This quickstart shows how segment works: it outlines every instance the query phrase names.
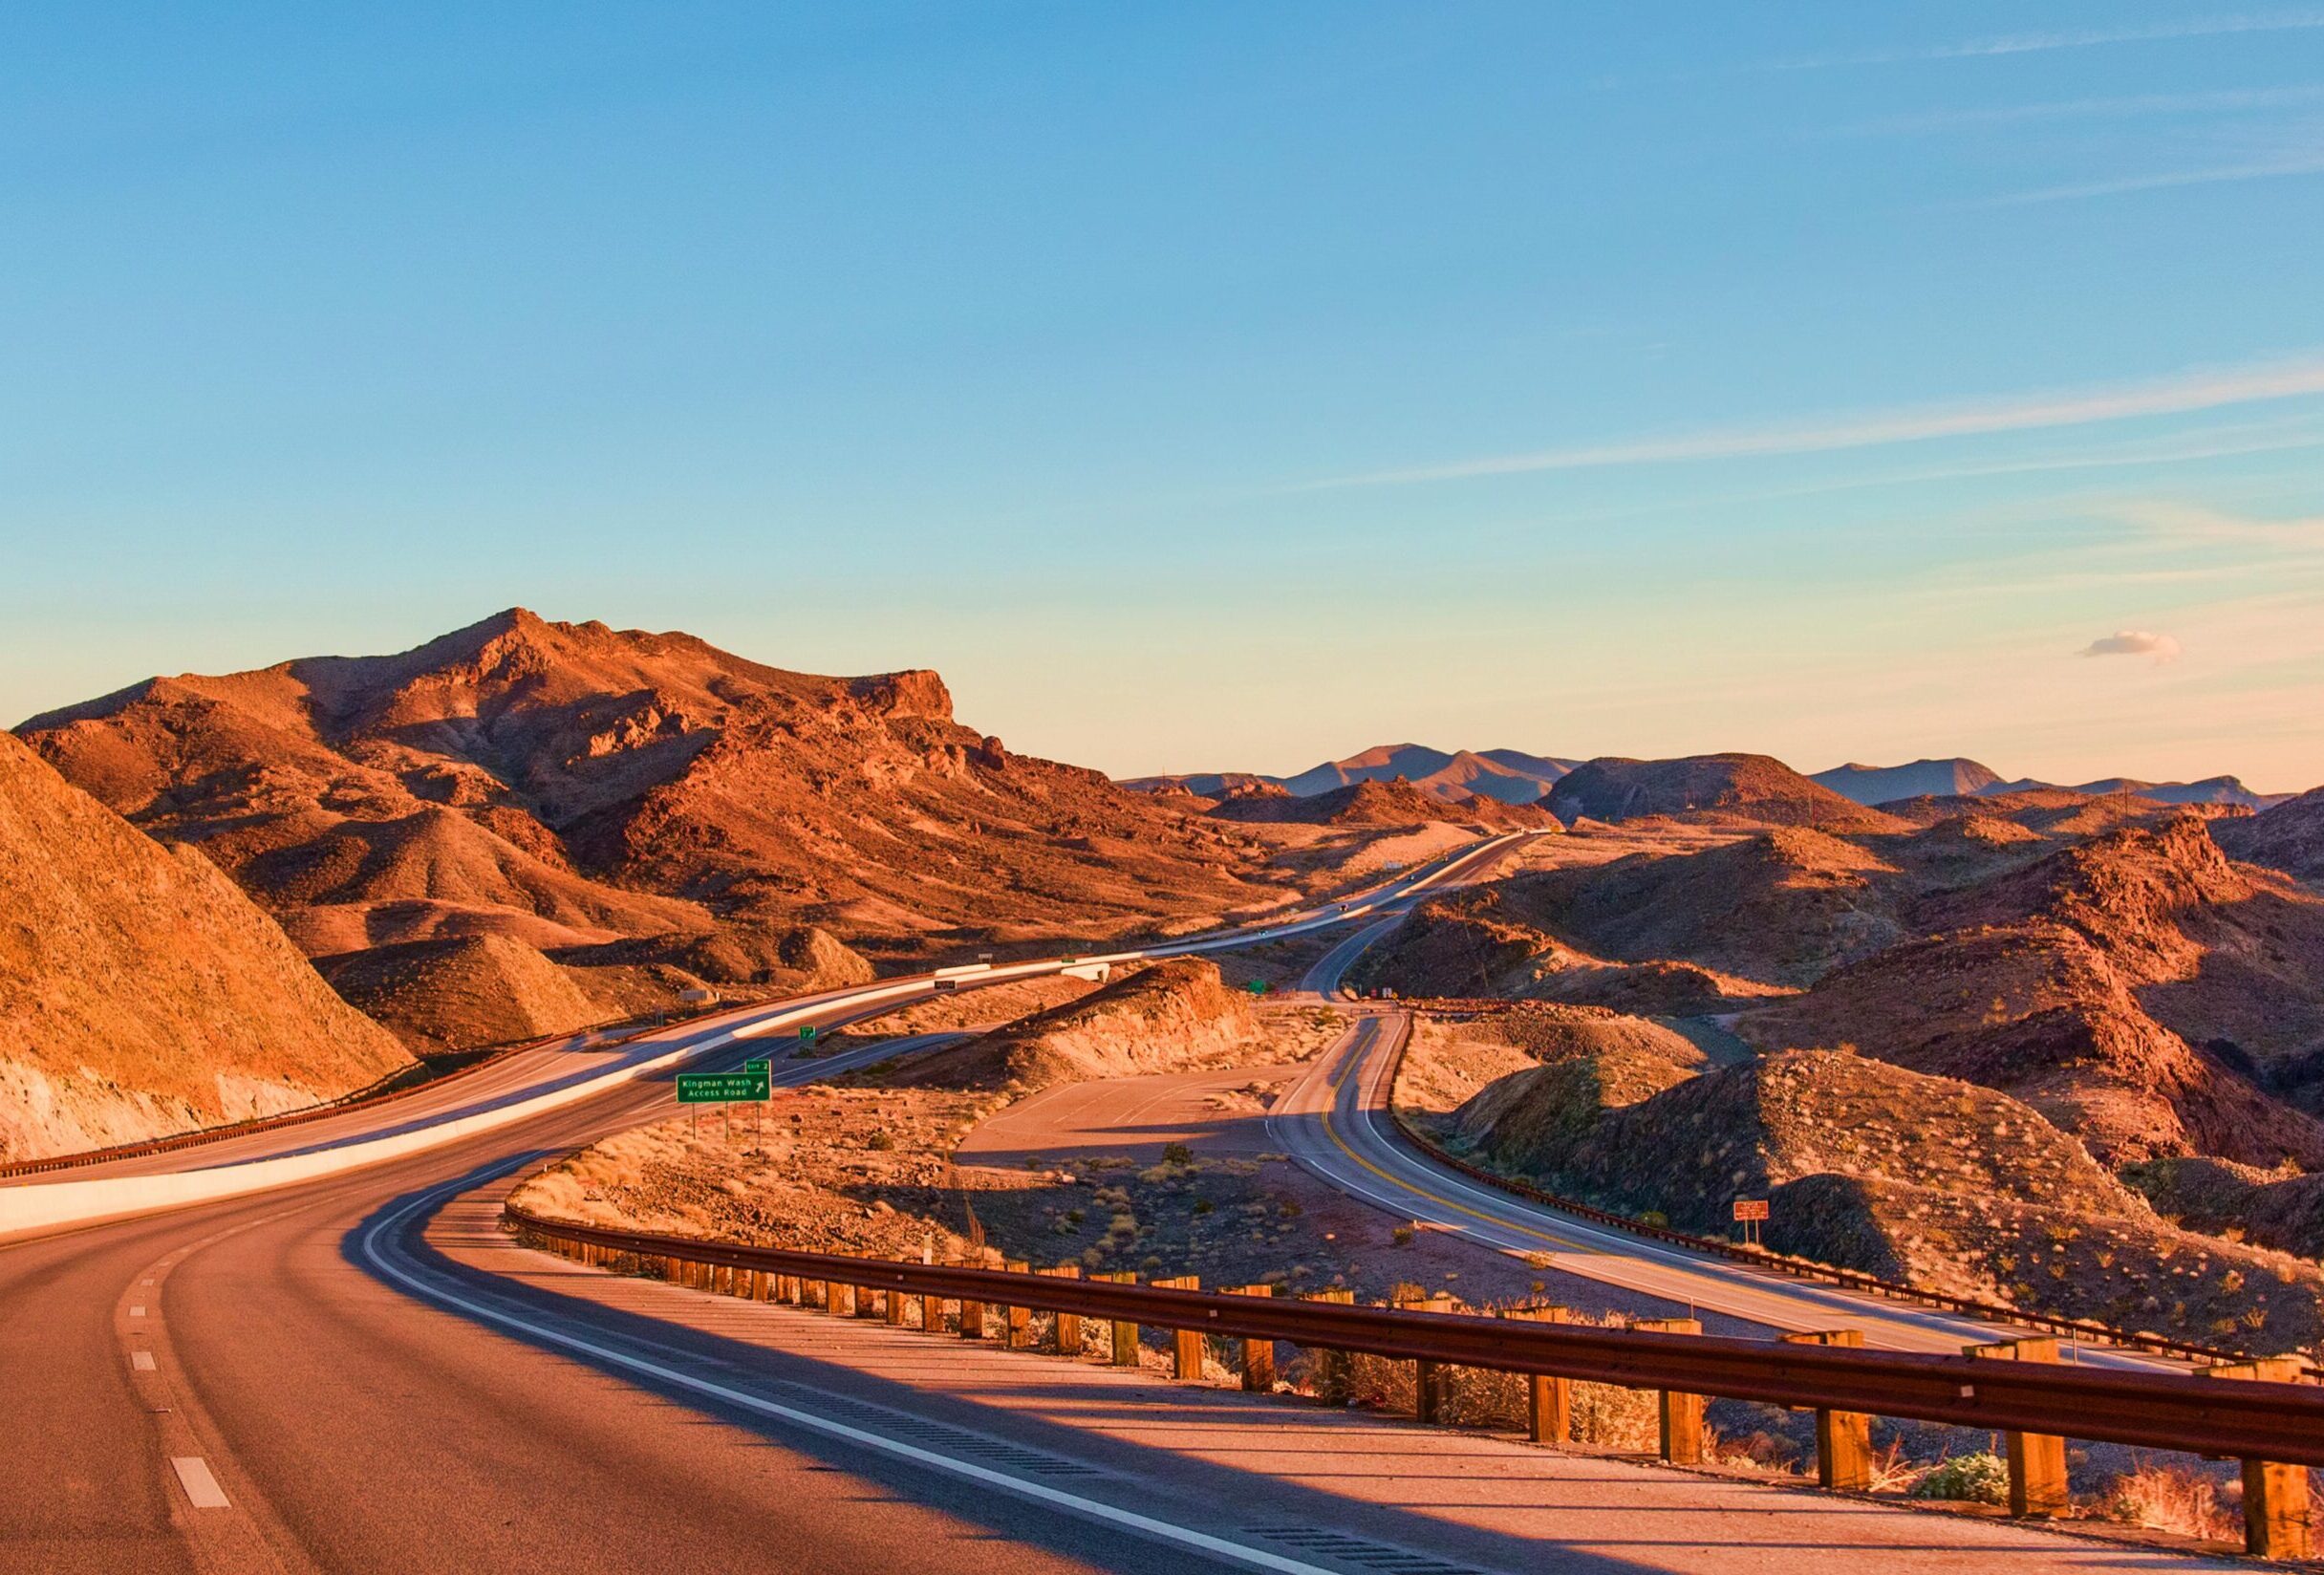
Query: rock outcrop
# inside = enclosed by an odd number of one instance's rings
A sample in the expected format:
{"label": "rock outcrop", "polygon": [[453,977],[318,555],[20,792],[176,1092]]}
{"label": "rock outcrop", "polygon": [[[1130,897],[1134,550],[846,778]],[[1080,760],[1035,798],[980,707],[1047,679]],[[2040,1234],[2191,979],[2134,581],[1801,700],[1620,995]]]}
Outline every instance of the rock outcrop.
{"label": "rock outcrop", "polygon": [[29,1158],[135,1140],[312,1105],[368,1086],[413,1066],[395,1037],[340,1000],[271,920],[199,852],[161,847],[61,778],[13,737],[0,733],[0,1158]]}

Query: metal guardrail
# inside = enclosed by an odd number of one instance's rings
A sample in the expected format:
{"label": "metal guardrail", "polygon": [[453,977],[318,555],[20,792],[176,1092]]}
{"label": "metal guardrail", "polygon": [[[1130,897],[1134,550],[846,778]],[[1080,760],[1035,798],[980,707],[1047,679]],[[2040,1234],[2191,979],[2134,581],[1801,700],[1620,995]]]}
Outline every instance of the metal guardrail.
{"label": "metal guardrail", "polygon": [[550,1219],[509,1203],[505,1218],[518,1231],[538,1241],[640,1258],[804,1279],[910,1296],[940,1298],[1422,1362],[2088,1440],[2324,1468],[2324,1389],[2310,1385],[1766,1342],[1190,1290],[964,1266],[903,1262],[633,1232]]}
{"label": "metal guardrail", "polygon": [[[1451,1154],[1395,1106],[1392,1091],[1409,1041],[1395,1046],[1387,1075],[1391,1092],[1388,1112],[1399,1134],[1428,1159],[1493,1188],[1565,1215],[1709,1255],[1835,1287],[2071,1338],[2075,1340],[2203,1362],[2223,1363],[2252,1360],[2249,1352],[2201,1345],[2149,1332],[2120,1330],[2103,1324],[2008,1306],[1885,1280],[1871,1274],[1665,1226],[1656,1226],[1493,1171]],[[1429,1002],[1399,1003],[1412,1012],[1505,1009],[1510,1002]]]}
{"label": "metal guardrail", "polygon": [[605,1043],[621,1044],[637,1035],[737,1008],[726,1003],[699,1012],[678,1012],[613,1020],[565,1033],[507,1044],[444,1075],[413,1082],[396,1081],[407,1074],[398,1073],[373,1087],[332,1101],[274,1115],[170,1134],[162,1137],[0,1165],[0,1179],[54,1172],[172,1152],[297,1126],[457,1085],[523,1052],[561,1043],[577,1035],[625,1027],[627,1031]]}

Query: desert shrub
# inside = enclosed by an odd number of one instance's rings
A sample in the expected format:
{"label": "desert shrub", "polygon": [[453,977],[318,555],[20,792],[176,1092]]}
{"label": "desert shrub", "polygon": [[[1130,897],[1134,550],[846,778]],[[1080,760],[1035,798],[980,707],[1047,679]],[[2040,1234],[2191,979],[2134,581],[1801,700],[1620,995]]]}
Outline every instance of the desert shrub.
{"label": "desert shrub", "polygon": [[2009,1476],[2006,1461],[1991,1453],[1981,1451],[1949,1458],[1929,1469],[1911,1488],[1911,1497],[2002,1505],[2009,1501]]}
{"label": "desert shrub", "polygon": [[1577,1442],[1618,1451],[1648,1450],[1658,1447],[1660,1429],[1660,1406],[1655,1392],[1576,1381],[1571,1390],[1572,1438]]}
{"label": "desert shrub", "polygon": [[1188,1167],[1194,1164],[1194,1155],[1190,1147],[1183,1142],[1171,1142],[1165,1144],[1162,1151],[1162,1163],[1169,1166]]}
{"label": "desert shrub", "polygon": [[2215,1541],[2240,1540],[2243,1531],[2240,1512],[2223,1502],[2218,1479],[2189,1468],[2142,1462],[2116,1478],[2099,1499],[2098,1510],[2105,1518],[2125,1523]]}
{"label": "desert shrub", "polygon": [[883,1129],[872,1133],[867,1140],[866,1147],[872,1151],[885,1152],[893,1150],[895,1146],[894,1138]]}
{"label": "desert shrub", "polygon": [[1396,1225],[1391,1232],[1391,1241],[1393,1245],[1401,1247],[1409,1245],[1415,1237],[1414,1228],[1409,1225]]}

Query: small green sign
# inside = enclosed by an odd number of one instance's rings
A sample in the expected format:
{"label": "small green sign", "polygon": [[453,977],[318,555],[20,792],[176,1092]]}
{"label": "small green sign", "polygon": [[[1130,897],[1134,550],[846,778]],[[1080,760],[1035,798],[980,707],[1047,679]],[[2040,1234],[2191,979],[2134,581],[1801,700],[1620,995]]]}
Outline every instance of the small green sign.
{"label": "small green sign", "polygon": [[770,1100],[771,1094],[769,1075],[764,1068],[753,1070],[677,1074],[677,1099],[680,1103],[715,1103]]}
{"label": "small green sign", "polygon": [[771,1060],[767,1058],[756,1058],[744,1061],[742,1070],[746,1073],[754,1074],[764,1079],[771,1079]]}
{"label": "small green sign", "polygon": [[818,1029],[814,1025],[807,1025],[801,1026],[798,1037],[804,1042],[811,1042],[817,1037]]}
{"label": "small green sign", "polygon": [[1265,980],[1254,979],[1247,985],[1249,992],[1255,996],[1264,995],[1270,987]]}

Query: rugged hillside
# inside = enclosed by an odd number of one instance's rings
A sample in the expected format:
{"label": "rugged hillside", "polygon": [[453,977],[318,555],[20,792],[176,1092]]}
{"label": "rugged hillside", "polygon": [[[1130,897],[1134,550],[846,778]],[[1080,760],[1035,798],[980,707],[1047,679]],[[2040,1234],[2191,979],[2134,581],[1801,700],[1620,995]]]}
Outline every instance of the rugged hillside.
{"label": "rugged hillside", "polygon": [[1001,1088],[1029,1091],[1060,1083],[1189,1069],[1249,1040],[1258,1028],[1250,996],[1226,986],[1216,965],[1197,959],[1176,959],[1147,967],[1076,1001],[1019,1019],[991,1033],[918,1059],[893,1077],[895,1087]]}
{"label": "rugged hillside", "polygon": [[1216,818],[1250,823],[1403,826],[1440,822],[1505,828],[1551,828],[1555,818],[1529,805],[1507,804],[1485,796],[1453,801],[1430,794],[1401,778],[1383,782],[1368,780],[1308,796],[1256,790],[1230,797],[1209,812]]}
{"label": "rugged hillside", "polygon": [[197,844],[302,937],[329,950],[446,935],[502,933],[546,947],[710,929],[733,921],[826,923],[901,950],[1060,930],[1103,932],[1273,903],[1284,895],[1251,834],[1118,788],[1094,772],[1019,756],[954,721],[944,685],[927,671],[846,680],[779,672],[689,637],[549,622],[517,609],[395,657],[312,658],[228,677],[162,679],[26,723],[22,735],[73,780],[161,839]]}
{"label": "rugged hillside", "polygon": [[1482,1160],[1562,1193],[1709,1234],[1726,1234],[1733,1197],[1771,1197],[1770,1246],[1940,1288],[2259,1350],[2296,1349],[2324,1330],[2324,1275],[2313,1263],[2170,1228],[2037,1111],[1989,1089],[1835,1052],[1791,1052],[1691,1076],[1614,1056],[1582,1057],[1505,1077],[1477,1093],[1450,1119],[1450,1141]]}
{"label": "rugged hillside", "polygon": [[334,989],[422,1054],[570,1033],[614,1016],[592,1002],[567,973],[535,949],[503,936],[487,935],[390,944],[341,958],[321,960],[317,964]]}
{"label": "rugged hillside", "polygon": [[1850,801],[1767,756],[1728,753],[1652,762],[1606,757],[1584,763],[1559,780],[1543,803],[1568,825],[1582,817],[1609,823],[1657,816],[1718,824],[1802,826],[1837,832],[1873,832],[1904,830],[1904,823]]}
{"label": "rugged hillside", "polygon": [[1628,962],[1599,957],[1560,940],[1541,927],[1530,899],[1534,883],[1547,877],[1523,877],[1486,885],[1423,903],[1399,928],[1366,953],[1353,969],[1353,982],[1365,989],[1387,985],[1402,997],[1498,998],[1591,1005],[1643,1015],[1693,1016],[1738,1009],[1789,992],[1693,962],[1662,959]]}
{"label": "rugged hillside", "polygon": [[[1866,954],[1902,937],[1895,913],[1906,891],[1896,866],[1863,847],[1812,830],[1788,828],[1698,852],[1663,855],[1643,852],[1602,866],[1558,869],[1450,895],[1430,904],[1425,917],[1384,944],[1377,976],[1414,994],[1468,994],[1518,967],[1561,959],[1568,968],[1578,957],[1621,963],[1680,962],[1769,987],[1804,985],[1840,960]],[[1465,921],[1480,926],[1474,965],[1456,978],[1443,970],[1462,951],[1450,933]]]}
{"label": "rugged hillside", "polygon": [[1388,782],[1402,778],[1426,794],[1457,804],[1482,797],[1509,804],[1533,804],[1575,763],[1509,749],[1442,751],[1416,744],[1379,745],[1343,760],[1330,761],[1286,778],[1231,771],[1135,778],[1123,785],[1149,793],[1179,788],[1200,797],[1217,798],[1260,785],[1278,787],[1298,797],[1323,794],[1362,782]]}
{"label": "rugged hillside", "polygon": [[1944,760],[1926,759],[1896,766],[1881,767],[1853,763],[1811,775],[1810,780],[1863,806],[1884,805],[1893,800],[1931,796],[1971,794],[2001,781],[1996,772],[1975,761],[1957,757]]}
{"label": "rugged hillside", "polygon": [[1456,802],[1478,796],[1513,804],[1533,804],[1574,763],[1505,749],[1446,752],[1415,744],[1378,745],[1344,760],[1328,762],[1283,781],[1294,794],[1314,795],[1363,781],[1385,782],[1403,777],[1425,794]]}
{"label": "rugged hillside", "polygon": [[272,922],[200,854],[161,847],[66,782],[13,738],[0,733],[0,1158],[27,1158],[163,1134],[312,1104],[369,1085],[413,1064],[392,1036],[338,999]]}
{"label": "rugged hillside", "polygon": [[2136,796],[2153,803],[2179,805],[2206,805],[2258,810],[2283,802],[2292,795],[2256,793],[2232,775],[2222,775],[2188,783],[2157,783],[2123,777],[2107,778],[2067,787],[2026,779],[1991,785],[1980,790],[1992,793],[2011,793],[2025,790],[2065,790],[2087,796]]}
{"label": "rugged hillside", "polygon": [[2302,1090],[2324,1079],[2324,899],[2263,871],[2230,864],[2220,852],[2198,811],[2184,811],[2161,824],[2128,828],[2069,847],[2014,874],[1925,903],[1919,920],[1929,930],[2048,920],[2067,925],[2106,955],[2149,1014],[2222,1063],[2278,1090]]}
{"label": "rugged hillside", "polygon": [[2324,1260],[2324,1174],[2282,1174],[2214,1159],[2197,1157],[2163,1159],[2130,1168],[2125,1178],[2146,1195],[2159,1213],[2189,1228],[2284,1251],[2313,1260]]}
{"label": "rugged hillside", "polygon": [[2220,856],[2197,817],[2184,816],[2157,830],[2131,828],[2064,849],[2026,867],[1922,900],[1913,916],[1921,936],[1828,974],[1811,992],[1746,1018],[1739,1030],[1765,1047],[1854,1046],[1868,1055],[2007,1090],[2033,1103],[2113,1164],[2169,1154],[2207,1154],[2261,1164],[2324,1165],[2324,1126],[2270,1095],[2298,1089],[2308,1067],[2303,1052],[2324,1030],[2324,905],[2288,887],[2265,886]]}
{"label": "rugged hillside", "polygon": [[2324,788],[2319,788],[2246,818],[2225,819],[2212,823],[2211,836],[2227,852],[2238,859],[2278,870],[2311,883],[2324,883]]}

